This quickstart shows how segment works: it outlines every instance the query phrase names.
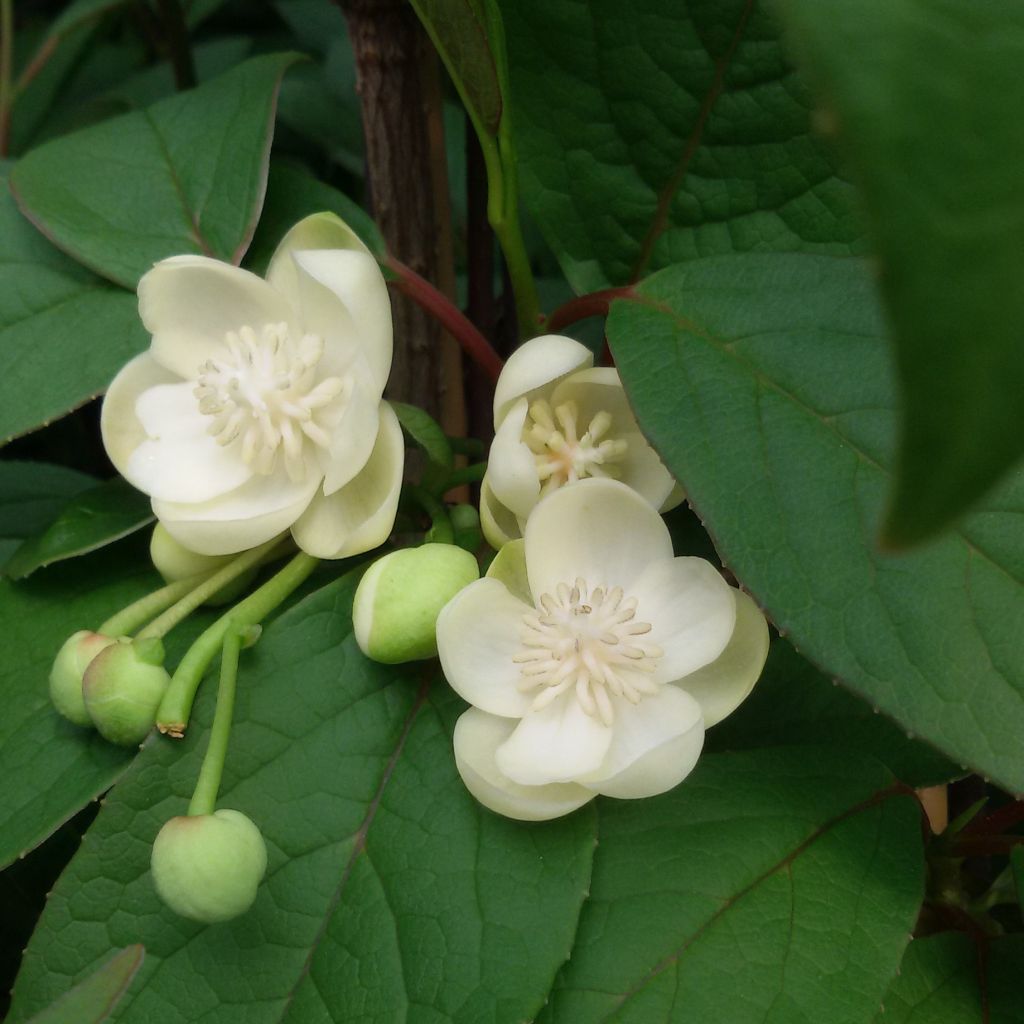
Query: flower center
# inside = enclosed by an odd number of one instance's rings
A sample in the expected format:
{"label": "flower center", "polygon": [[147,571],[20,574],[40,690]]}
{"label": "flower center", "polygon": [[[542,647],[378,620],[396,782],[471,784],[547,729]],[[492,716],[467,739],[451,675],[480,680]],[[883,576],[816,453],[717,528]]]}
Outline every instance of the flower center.
{"label": "flower center", "polygon": [[572,586],[561,582],[552,594],[541,595],[538,608],[523,616],[521,635],[524,650],[512,659],[521,666],[520,692],[538,691],[531,708],[538,711],[572,688],[585,714],[597,715],[608,726],[615,717],[610,695],[622,696],[635,705],[645,696],[658,692],[659,686],[650,677],[664,651],[643,637],[652,630],[651,624],[637,619],[637,599],[625,596],[621,587],[590,586],[580,578]]}
{"label": "flower center", "polygon": [[534,454],[538,478],[542,482],[541,497],[568,482],[575,482],[589,476],[618,477],[618,464],[625,456],[629,445],[624,440],[610,439],[601,440],[612,426],[612,414],[603,410],[597,413],[580,434],[579,411],[576,401],[568,401],[552,409],[548,401],[538,400],[531,404],[523,431],[523,440]]}
{"label": "flower center", "polygon": [[324,349],[323,339],[310,333],[295,341],[285,323],[265,325],[259,335],[248,325],[227,333],[225,341],[228,351],[227,359],[210,359],[200,367],[195,392],[201,412],[213,418],[208,430],[223,447],[240,439],[242,459],[263,475],[274,471],[279,451],[283,453],[285,467],[292,480],[301,481],[306,475],[305,449],[307,441],[315,447],[329,448],[331,436],[317,417],[323,418],[326,406],[352,389],[349,378],[329,377],[316,382],[316,370]]}

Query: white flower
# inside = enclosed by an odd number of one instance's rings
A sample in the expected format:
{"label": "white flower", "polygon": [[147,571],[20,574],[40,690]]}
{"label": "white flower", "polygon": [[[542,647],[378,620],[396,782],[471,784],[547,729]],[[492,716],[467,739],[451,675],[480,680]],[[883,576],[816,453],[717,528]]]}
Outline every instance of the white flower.
{"label": "white flower", "polygon": [[229,554],[254,547],[290,528],[299,547],[315,557],[337,558],[369,550],[387,538],[395,518],[405,449],[395,413],[381,398],[392,360],[391,308],[385,283],[374,258],[348,227],[331,213],[305,218],[288,232],[272,259],[265,280],[245,270],[203,256],[181,256],[161,261],[138,283],[140,316],[153,337],[149,351],[132,360],[116,377],[107,394],[102,413],[103,440],[109,456],[125,478],[152,498],[154,512],[167,531],[186,548],[207,555]]}
{"label": "white flower", "polygon": [[583,345],[564,336],[551,335],[531,339],[514,352],[505,364],[496,387],[494,402],[495,434],[481,491],[481,524],[487,540],[495,549],[522,535],[523,527],[536,502],[562,485],[590,477],[608,477],[621,480],[644,497],[656,509],[663,511],[682,500],[682,492],[640,431],[628,403],[616,369],[592,367],[593,354]]}
{"label": "white flower", "polygon": [[478,800],[496,812],[522,820],[542,820],[568,813],[599,794],[629,799],[659,794],[677,785],[695,767],[707,728],[724,718],[748,695],[763,667],[769,643],[766,621],[750,597],[729,586],[711,564],[699,558],[674,557],[669,533],[658,513],[633,490],[613,480],[589,480],[557,491],[537,505],[527,523],[524,540],[510,542],[500,551],[486,577],[464,588],[443,610],[436,626],[441,665],[452,687],[473,706],[457,722],[454,737],[456,763],[466,785]]}

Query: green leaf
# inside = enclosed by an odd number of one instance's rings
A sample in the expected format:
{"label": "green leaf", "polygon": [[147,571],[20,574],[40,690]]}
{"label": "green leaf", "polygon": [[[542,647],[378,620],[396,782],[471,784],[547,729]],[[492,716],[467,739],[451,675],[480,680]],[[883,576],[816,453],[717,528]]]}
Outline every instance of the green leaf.
{"label": "green leaf", "polygon": [[420,447],[431,461],[446,470],[450,470],[453,465],[453,452],[447,437],[438,423],[427,413],[423,410],[405,403],[391,401],[390,404],[407,436]]}
{"label": "green leaf", "polygon": [[79,556],[111,543],[139,529],[154,519],[149,499],[120,478],[114,478],[75,496],[62,510],[57,518],[40,534],[30,538],[17,550],[4,567],[4,574],[14,579],[26,577],[38,569],[62,560]]}
{"label": "green leaf", "polygon": [[955,520],[1024,454],[1024,259],[1024,199],[1019,170],[1024,162],[1024,137],[1017,124],[1024,101],[1024,8],[993,3],[960,3],[955,0],[872,0],[854,5],[828,0],[785,0],[789,22],[862,193],[893,331],[902,389],[903,423],[884,536],[891,545],[914,544]]}
{"label": "green leaf", "polygon": [[746,250],[810,250],[845,254],[857,245],[861,230],[851,205],[852,189],[838,177],[835,159],[810,131],[808,95],[783,56],[776,26],[765,5],[745,0],[689,0],[668,5],[659,0],[596,0],[590,3],[553,4],[545,0],[506,0],[502,3],[512,80],[516,145],[525,200],[574,289],[588,291],[636,280],[649,270],[694,257]]}
{"label": "green leaf", "polygon": [[914,940],[907,949],[899,975],[886,995],[883,1006],[875,1018],[875,1024],[1024,1024],[1024,1006],[1019,997],[1020,972],[1024,964],[1024,936],[1015,935],[993,941],[981,952],[974,941],[962,933],[944,933]]}
{"label": "green leaf", "polygon": [[203,254],[238,263],[247,249],[262,203],[276,96],[281,77],[297,56],[291,53],[255,57],[207,84],[164,100],[143,111],[130,113],[62,137],[33,150],[16,167],[11,181],[21,207],[38,228],[75,259],[117,283],[133,289],[139,277],[161,258],[187,253]]}
{"label": "green leaf", "polygon": [[922,889],[919,808],[915,800],[887,788],[892,779],[880,766],[836,750],[800,748],[704,757],[695,773],[670,795],[645,801],[601,801],[594,876],[570,958],[562,969],[539,1023],[693,1021],[702,1024],[760,1024],[765,1021],[852,1024],[870,1019],[897,967],[919,908]]}
{"label": "green leaf", "polygon": [[470,799],[454,769],[450,731],[460,707],[446,686],[429,683],[432,669],[403,671],[363,659],[351,634],[350,608],[355,579],[351,575],[313,595],[270,625],[255,648],[245,654],[220,805],[240,809],[257,821],[267,841],[271,864],[252,911],[234,922],[207,928],[182,920],[158,904],[148,871],[151,844],[164,819],[184,811],[206,742],[212,707],[212,687],[201,692],[192,726],[183,742],[158,739],[147,745],[126,777],[111,794],[81,850],[56,887],[26,955],[9,1020],[20,1021],[94,966],[125,933],[147,946],[147,958],[116,1017],[122,1022],[246,1021],[393,1020],[396,1013],[409,1020],[515,1021],[534,1018],[570,946],[591,870],[594,813],[589,809],[546,827],[528,827],[491,815]]}
{"label": "green leaf", "polygon": [[1024,910],[1024,847],[1018,846],[1011,850],[1010,857],[1010,863],[1014,884],[1016,889],[1018,902],[1023,912]]}
{"label": "green leaf", "polygon": [[927,744],[908,739],[904,730],[845,689],[836,684],[797,653],[789,643],[777,638],[772,644],[765,669],[751,696],[728,718],[708,732],[705,751],[758,749],[770,746],[830,746],[857,755],[871,755],[883,763],[902,781],[916,788],[946,782],[964,773]]}
{"label": "green leaf", "polygon": [[658,273],[636,289],[635,300],[614,302],[608,324],[609,340],[639,422],[700,513],[723,559],[801,652],[903,725],[956,760],[998,780],[1015,792],[1024,791],[1020,738],[1024,733],[1024,664],[1018,655],[1024,628],[1024,548],[1020,543],[1024,473],[1010,481],[988,507],[941,541],[912,554],[888,558],[875,550],[874,536],[886,489],[893,442],[893,399],[890,366],[870,278],[859,261],[795,254],[748,254],[697,261]]}
{"label": "green leaf", "polygon": [[18,213],[5,179],[0,181],[0,267],[5,285],[0,291],[0,351],[5,369],[0,381],[0,443],[41,426],[100,394],[122,365],[145,348],[148,340],[138,317],[135,296],[94,276],[53,247]]}
{"label": "green leaf", "polygon": [[71,497],[95,484],[93,477],[62,466],[22,461],[0,461],[0,560],[5,560],[20,542],[54,520]]}
{"label": "green leaf", "polygon": [[134,945],[122,950],[106,963],[47,1008],[32,1018],[30,1024],[98,1024],[107,1019],[118,1003],[144,959],[145,951],[141,945]]}

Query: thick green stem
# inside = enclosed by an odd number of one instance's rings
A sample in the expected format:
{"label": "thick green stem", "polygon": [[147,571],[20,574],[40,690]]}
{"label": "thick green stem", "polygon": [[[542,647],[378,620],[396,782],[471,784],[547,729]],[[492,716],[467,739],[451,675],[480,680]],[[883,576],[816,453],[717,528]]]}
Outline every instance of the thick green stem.
{"label": "thick green stem", "polygon": [[11,111],[13,101],[13,0],[0,0],[0,158],[8,155]]}
{"label": "thick green stem", "polygon": [[444,505],[423,488],[410,485],[406,487],[408,495],[430,516],[432,523],[426,539],[433,543],[454,544],[454,530]]}
{"label": "thick green stem", "polygon": [[219,649],[227,632],[234,627],[253,625],[261,621],[288,597],[315,569],[320,561],[300,551],[277,574],[210,626],[195,642],[178,665],[158,710],[156,723],[160,731],[179,738],[184,735],[197,689],[204,673]]}
{"label": "thick green stem", "polygon": [[114,637],[126,636],[138,629],[151,619],[180,600],[207,579],[209,574],[201,574],[173,582],[141,598],[112,616],[101,625],[97,632]]}
{"label": "thick green stem", "polygon": [[138,639],[161,638],[200,606],[225,586],[247,571],[255,567],[274,550],[285,543],[275,538],[265,544],[246,552],[204,579],[202,583],[152,621],[139,635]]}
{"label": "thick green stem", "polygon": [[453,488],[464,484],[480,482],[484,477],[487,467],[486,461],[454,469],[447,477],[444,487],[445,492]]}
{"label": "thick green stem", "polygon": [[228,629],[223,639],[221,669],[216,708],[208,745],[188,811],[189,815],[210,815],[215,810],[232,724],[242,629],[235,627]]}

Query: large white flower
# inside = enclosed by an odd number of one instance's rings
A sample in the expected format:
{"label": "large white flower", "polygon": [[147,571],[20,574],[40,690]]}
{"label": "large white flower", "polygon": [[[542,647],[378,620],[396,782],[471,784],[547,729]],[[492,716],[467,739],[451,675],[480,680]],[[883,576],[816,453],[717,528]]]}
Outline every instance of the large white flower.
{"label": "large white flower", "polygon": [[761,672],[769,648],[766,619],[748,595],[729,586],[711,564],[699,558],[674,557],[669,533],[658,513],[631,488],[611,480],[587,480],[557,491],[539,503],[528,520],[524,539],[505,544],[485,578],[469,585],[446,605],[437,623],[438,650],[446,677],[457,692],[473,705],[457,722],[454,737],[456,764],[470,792],[493,811],[522,820],[542,820],[568,813],[599,794],[629,799],[659,794],[677,785],[695,767],[707,728],[724,718],[747,696]]}
{"label": "large white flower", "polygon": [[101,414],[103,438],[109,456],[126,479],[151,497],[155,514],[174,538],[190,550],[209,555],[234,553],[260,544],[290,528],[299,547],[316,557],[337,558],[365,551],[384,541],[394,523],[405,451],[397,417],[381,398],[392,360],[391,308],[386,285],[374,258],[351,230],[333,214],[319,214],[304,219],[288,232],[272,259],[265,279],[214,259],[191,255],[162,260],[138,283],[140,315],[152,338],[150,349],[133,360],[114,378]]}
{"label": "large white flower", "polygon": [[663,511],[682,500],[682,492],[641,433],[627,401],[618,373],[614,368],[594,368],[591,350],[570,338],[549,334],[524,343],[507,361],[497,383],[494,401],[495,434],[481,491],[481,523],[488,542],[496,548],[519,536],[531,511],[540,499],[563,485],[591,477],[619,479],[643,496],[655,508]]}

